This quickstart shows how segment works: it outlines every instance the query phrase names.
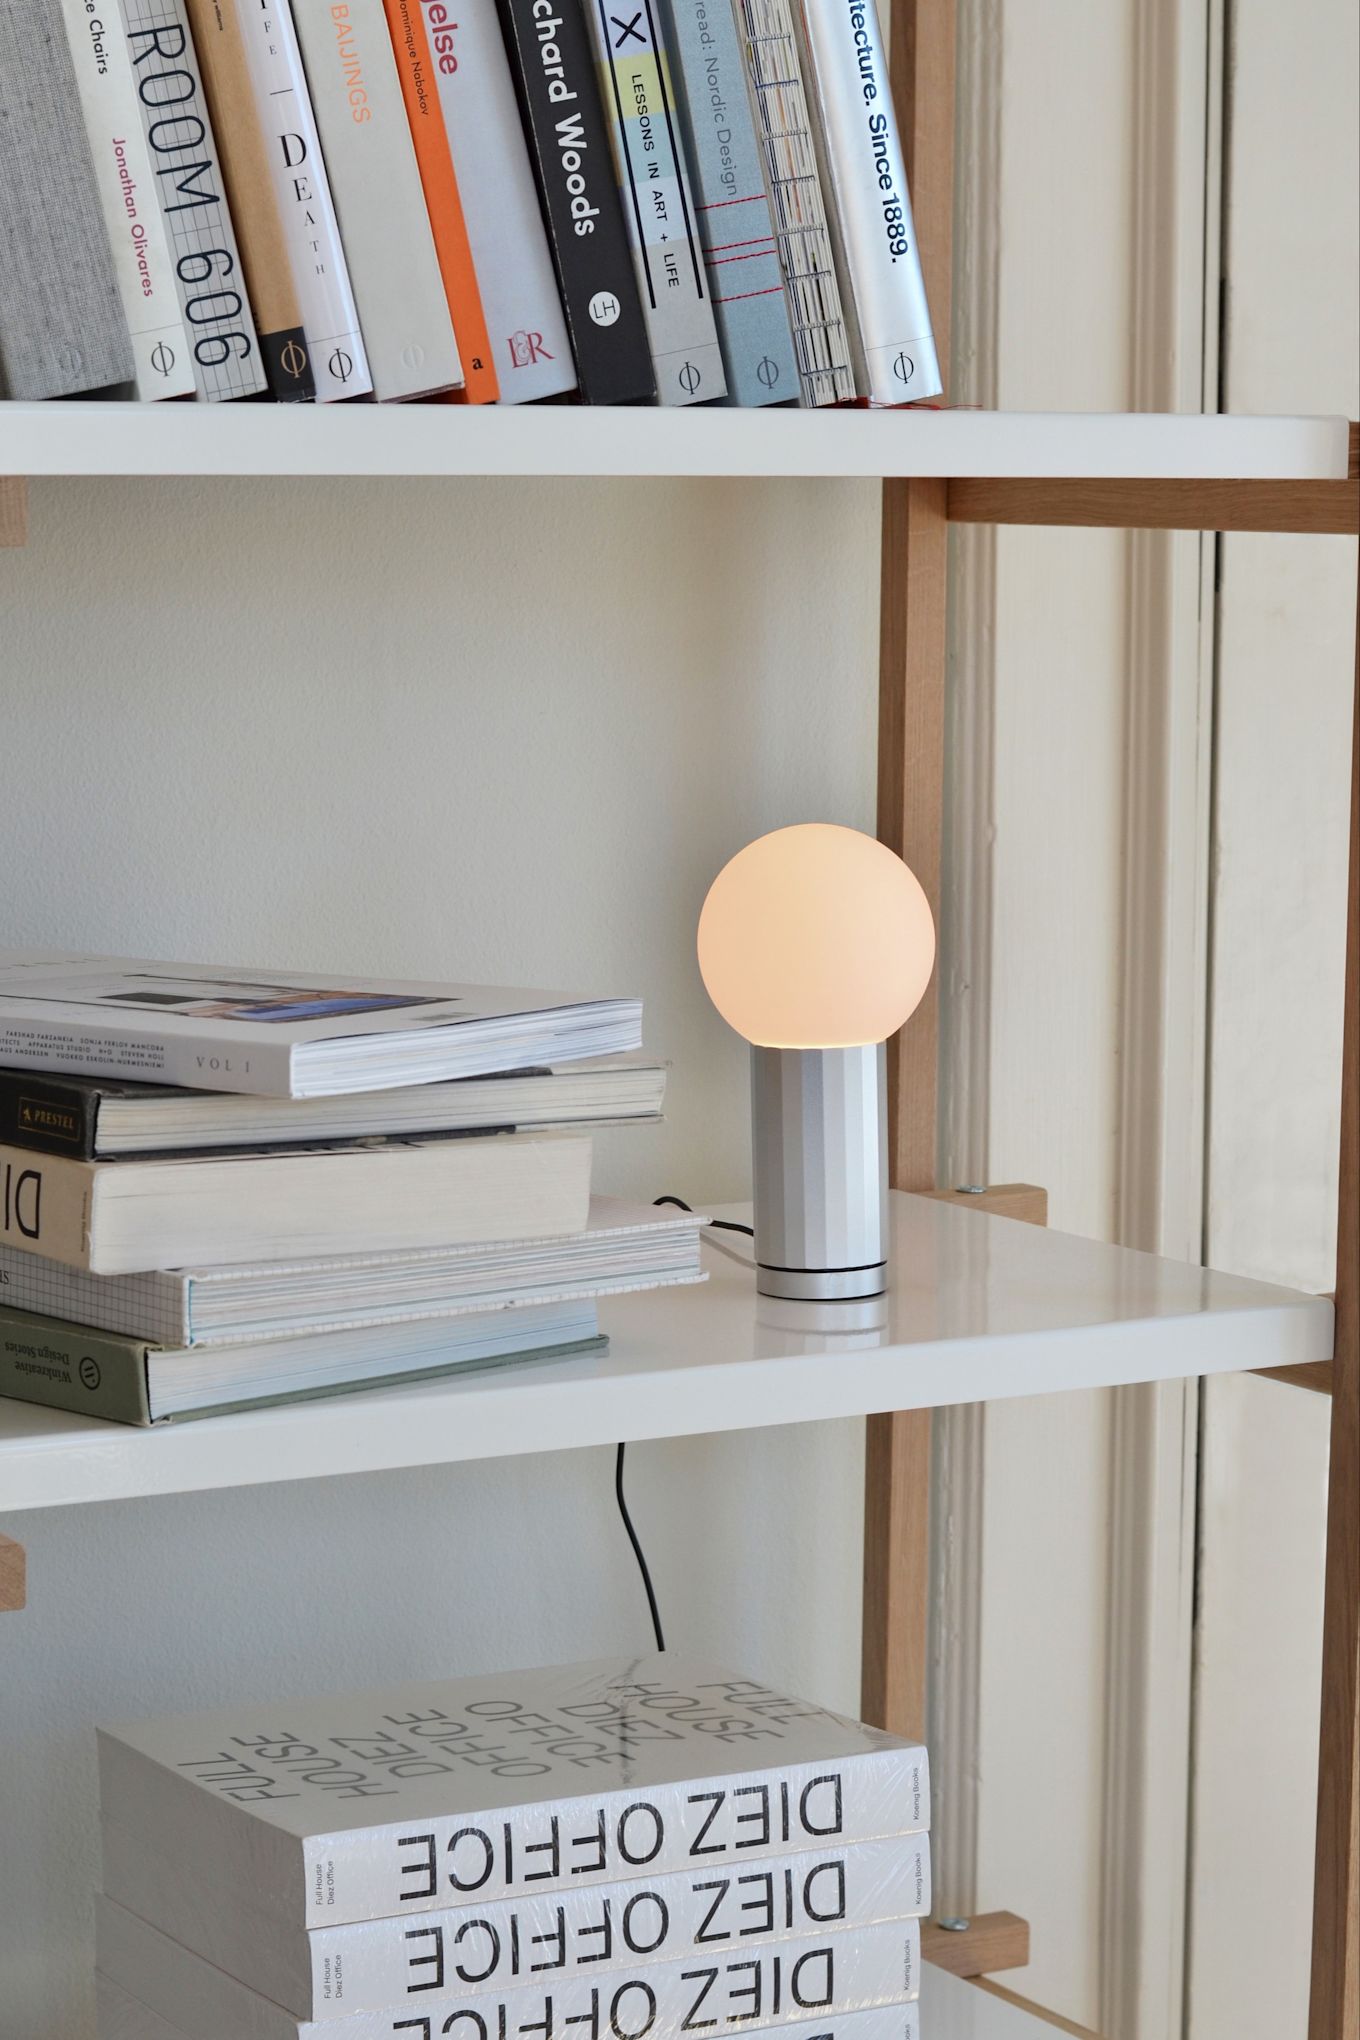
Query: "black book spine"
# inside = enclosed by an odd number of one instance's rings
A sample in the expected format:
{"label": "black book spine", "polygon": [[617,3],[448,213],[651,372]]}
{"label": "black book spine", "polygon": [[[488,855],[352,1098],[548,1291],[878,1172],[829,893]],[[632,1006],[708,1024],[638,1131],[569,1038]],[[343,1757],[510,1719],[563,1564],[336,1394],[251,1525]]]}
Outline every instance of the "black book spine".
{"label": "black book spine", "polygon": [[643,312],[601,103],[595,59],[580,0],[556,0],[555,12],[540,0],[501,0],[502,19],[555,263],[583,399],[592,404],[645,403],[655,398],[655,381]]}
{"label": "black book spine", "polygon": [[83,1083],[35,1076],[20,1069],[0,1069],[0,1144],[85,1160],[94,1158],[100,1095],[98,1089]]}

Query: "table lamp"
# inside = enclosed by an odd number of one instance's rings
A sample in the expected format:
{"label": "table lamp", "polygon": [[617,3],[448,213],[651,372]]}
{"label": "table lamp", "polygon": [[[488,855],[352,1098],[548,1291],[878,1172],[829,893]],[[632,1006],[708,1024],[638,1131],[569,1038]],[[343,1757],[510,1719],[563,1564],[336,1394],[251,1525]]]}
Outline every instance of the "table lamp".
{"label": "table lamp", "polygon": [[929,983],[935,956],[935,928],[924,890],[904,862],[874,838],[838,825],[806,824],[776,830],[739,851],[712,882],[698,926],[698,963],[708,994],[722,1017],[751,1044],[756,1284],[763,1295],[814,1301],[877,1296],[887,1281],[887,1178],[886,1041],[916,1009]]}

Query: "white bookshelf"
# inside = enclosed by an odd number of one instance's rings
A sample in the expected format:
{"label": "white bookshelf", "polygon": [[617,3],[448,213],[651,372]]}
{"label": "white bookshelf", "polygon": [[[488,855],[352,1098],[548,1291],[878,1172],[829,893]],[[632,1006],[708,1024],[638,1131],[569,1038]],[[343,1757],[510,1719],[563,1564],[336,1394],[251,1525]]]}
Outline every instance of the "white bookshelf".
{"label": "white bookshelf", "polygon": [[1345,481],[1348,470],[1348,425],[1340,418],[1071,413],[1002,413],[963,410],[835,411],[541,407],[208,405],[68,402],[41,404],[0,403],[0,475],[515,476],[740,476],[1229,481]]}
{"label": "white bookshelf", "polygon": [[892,1283],[886,1298],[866,1304],[809,1306],[757,1297],[747,1242],[737,1235],[710,1235],[705,1247],[706,1283],[602,1301],[600,1321],[612,1340],[608,1355],[546,1362],[146,1431],[0,1400],[0,1516],[4,1512],[662,1438],[1320,1361],[1333,1354],[1331,1301],[920,1197],[892,1193]]}

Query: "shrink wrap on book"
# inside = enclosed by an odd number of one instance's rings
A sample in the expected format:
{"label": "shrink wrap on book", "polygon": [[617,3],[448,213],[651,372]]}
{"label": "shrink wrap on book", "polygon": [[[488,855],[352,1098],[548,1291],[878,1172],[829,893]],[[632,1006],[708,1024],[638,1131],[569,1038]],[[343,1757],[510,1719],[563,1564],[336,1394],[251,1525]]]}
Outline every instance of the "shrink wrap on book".
{"label": "shrink wrap on book", "polygon": [[913,2002],[920,1993],[920,1936],[916,1920],[890,1922],[814,1937],[702,1952],[645,1968],[618,1968],[475,1997],[424,1985],[393,2007],[349,2014],[344,2020],[303,2020],[192,1953],[104,1896],[95,1901],[99,1971],[191,2040],[444,2040],[676,2040],[700,2032],[710,2040],[764,2025],[784,2035],[802,2032],[825,2037],[848,2014]]}
{"label": "shrink wrap on book", "polygon": [[318,2020],[381,2008],[429,1992],[463,1991],[472,2000],[626,1964],[642,1975],[654,1964],[719,1953],[924,1914],[930,1902],[929,1843],[922,1833],[855,1845],[700,1866],[658,1877],[641,1870],[627,1881],[540,1892],[523,1897],[306,1930],[251,1904],[248,1891],[234,1902],[209,1880],[111,1821],[102,1828],[105,1892],[188,1948],[303,2018]]}
{"label": "shrink wrap on book", "polygon": [[671,1653],[412,1685],[107,1728],[100,1732],[101,1811],[229,1892],[249,1889],[254,1904],[309,1928],[492,1901],[560,1887],[614,1882],[921,1831],[930,1825],[925,1749],[713,1666]]}
{"label": "shrink wrap on book", "polygon": [[[782,2040],[921,2040],[919,2002],[912,2001],[889,2004],[827,2020],[798,2021],[778,2029]],[[189,2030],[172,2025],[101,1972],[96,1973],[97,2040],[193,2040]],[[481,2040],[478,2031],[465,2020],[450,2030],[468,2040]],[[745,2040],[764,2040],[771,2028],[746,2029]],[[415,2030],[418,2034],[426,2021],[418,2014]],[[195,2026],[195,2034],[208,2029]]]}

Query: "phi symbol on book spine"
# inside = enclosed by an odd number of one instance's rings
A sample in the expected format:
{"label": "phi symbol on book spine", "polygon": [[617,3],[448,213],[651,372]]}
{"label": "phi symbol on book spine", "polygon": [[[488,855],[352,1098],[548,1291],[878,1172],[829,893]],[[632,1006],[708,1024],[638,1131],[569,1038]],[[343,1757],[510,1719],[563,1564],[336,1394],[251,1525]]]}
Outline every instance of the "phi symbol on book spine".
{"label": "phi symbol on book spine", "polygon": [[896,377],[905,384],[910,380],[914,373],[914,360],[903,350],[897,356],[893,365],[893,372]]}
{"label": "phi symbol on book spine", "polygon": [[697,390],[702,379],[701,372],[692,362],[686,362],[678,373],[678,379],[681,386],[689,395],[693,395]]}
{"label": "phi symbol on book spine", "polygon": [[336,348],[329,360],[328,367],[333,378],[344,384],[350,379],[354,366],[352,357],[341,348]]}
{"label": "phi symbol on book spine", "polygon": [[779,378],[780,370],[778,365],[767,355],[761,359],[756,370],[757,378],[766,389],[773,389]]}
{"label": "phi symbol on book spine", "polygon": [[280,364],[285,374],[296,379],[301,377],[307,369],[307,357],[304,349],[297,342],[289,340],[280,353]]}
{"label": "phi symbol on book spine", "polygon": [[153,349],[150,356],[151,366],[163,376],[168,376],[174,367],[175,359],[174,350],[161,341]]}

